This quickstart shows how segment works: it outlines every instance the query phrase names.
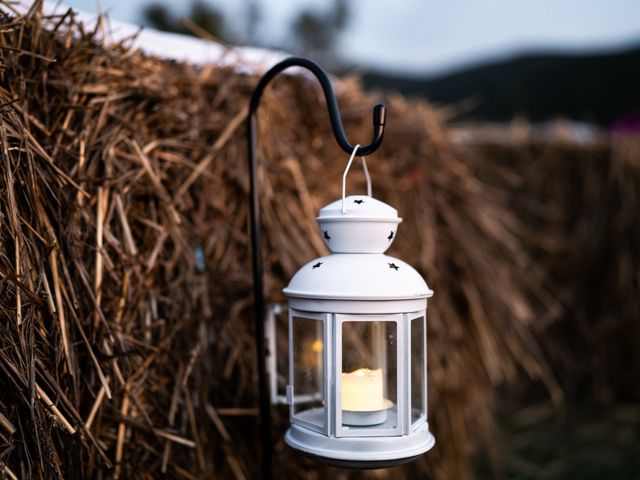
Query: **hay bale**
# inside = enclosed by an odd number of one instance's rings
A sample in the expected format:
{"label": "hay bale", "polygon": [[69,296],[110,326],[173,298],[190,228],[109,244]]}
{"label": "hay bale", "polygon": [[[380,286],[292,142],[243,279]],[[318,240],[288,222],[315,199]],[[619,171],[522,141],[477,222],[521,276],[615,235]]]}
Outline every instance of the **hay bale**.
{"label": "hay bale", "polygon": [[548,272],[548,280],[559,302],[560,311],[541,318],[536,328],[536,332],[568,402],[584,403],[591,402],[604,408],[622,404],[640,402],[640,386],[635,379],[640,378],[640,358],[635,354],[640,344],[640,216],[640,138],[632,136],[613,135],[601,137],[583,144],[558,140],[554,141],[525,137],[518,141],[501,143],[481,141],[470,146],[477,158],[476,171],[485,184],[496,183],[496,177],[485,167],[490,164],[521,173],[509,184],[498,179],[500,186],[508,188],[511,208],[528,227],[530,233],[527,245],[532,257]]}
{"label": "hay bale", "polygon": [[[4,473],[25,478],[157,477],[165,472],[172,478],[256,478],[256,370],[254,366],[244,129],[245,107],[256,79],[235,74],[232,69],[195,68],[143,56],[122,46],[103,46],[73,21],[73,14],[43,19],[36,8],[26,16],[2,16],[0,36],[1,193],[0,307],[0,398]],[[451,147],[437,111],[425,104],[390,96],[388,128],[382,151],[370,160],[376,196],[396,206],[405,219],[391,253],[414,264],[436,290],[429,318],[430,412],[438,447],[414,464],[373,474],[343,472],[344,478],[428,475],[435,479],[471,478],[470,453],[490,443],[494,387],[524,372],[544,382],[555,397],[560,395],[532,333],[539,307],[550,308],[555,301],[544,292],[545,272],[537,268],[520,241],[525,228],[507,205],[508,190],[480,182],[470,158]],[[345,157],[335,146],[317,86],[301,78],[283,78],[266,94],[261,111],[260,134],[268,299],[282,300],[281,288],[301,264],[324,252],[313,217],[321,206],[336,198]],[[338,475],[335,470],[317,465],[285,448],[282,437],[287,421],[286,409],[274,409],[278,416],[274,433],[277,477],[317,478]],[[369,109],[375,99],[346,79],[339,88],[339,98],[349,138],[366,140],[370,133]]]}

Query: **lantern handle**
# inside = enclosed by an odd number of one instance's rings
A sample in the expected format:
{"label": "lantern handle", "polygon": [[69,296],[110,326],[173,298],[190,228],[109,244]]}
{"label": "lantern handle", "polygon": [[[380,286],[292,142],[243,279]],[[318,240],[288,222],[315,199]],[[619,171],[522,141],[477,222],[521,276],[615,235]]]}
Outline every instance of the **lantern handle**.
{"label": "lantern handle", "polygon": [[[358,143],[354,148],[352,152],[346,167],[343,173],[342,180],[342,214],[345,215],[346,213],[345,196],[346,198],[346,178],[356,154],[356,153],[360,146]],[[365,157],[361,155],[361,160],[364,173],[366,179],[367,187],[367,196],[372,197],[372,191],[371,180],[367,166]]]}
{"label": "lantern handle", "polygon": [[366,160],[365,156],[361,156],[361,161],[367,185],[367,196],[372,197],[372,187],[371,180],[366,162]]}

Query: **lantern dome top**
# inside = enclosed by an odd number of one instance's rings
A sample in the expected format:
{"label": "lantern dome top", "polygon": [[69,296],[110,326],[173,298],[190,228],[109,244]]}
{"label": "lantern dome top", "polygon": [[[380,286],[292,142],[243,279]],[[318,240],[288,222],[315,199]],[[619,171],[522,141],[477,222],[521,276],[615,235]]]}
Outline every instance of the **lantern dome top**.
{"label": "lantern dome top", "polygon": [[343,199],[339,199],[321,208],[317,219],[318,221],[327,220],[351,221],[356,220],[376,220],[386,222],[400,223],[402,219],[398,217],[398,213],[396,209],[387,204],[368,195],[350,195]]}
{"label": "lantern dome top", "polygon": [[385,203],[367,195],[350,195],[329,204],[321,209],[319,215],[316,219],[325,242],[330,251],[334,253],[384,253],[394,241],[398,224],[403,220],[399,217],[396,209]]}
{"label": "lantern dome top", "polygon": [[364,255],[360,254],[335,254],[315,259],[304,266],[293,276],[288,286],[283,291],[288,297],[333,300],[412,300],[429,298],[434,294],[419,273],[408,264],[396,258],[381,254]]}

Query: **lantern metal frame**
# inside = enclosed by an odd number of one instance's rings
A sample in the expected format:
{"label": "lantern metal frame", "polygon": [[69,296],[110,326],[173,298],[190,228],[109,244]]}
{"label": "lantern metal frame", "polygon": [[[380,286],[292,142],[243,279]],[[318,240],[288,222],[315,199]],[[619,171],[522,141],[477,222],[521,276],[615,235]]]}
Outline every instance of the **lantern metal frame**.
{"label": "lantern metal frame", "polygon": [[[301,67],[312,73],[320,83],[324,94],[334,136],[339,146],[348,154],[355,150],[346,137],[336,98],[329,77],[321,67],[310,60],[299,57],[290,57],[277,64],[264,74],[253,91],[250,101],[247,119],[248,161],[250,188],[250,226],[252,254],[255,336],[259,383],[261,449],[261,478],[266,479],[271,478],[271,473],[273,450],[271,438],[271,427],[270,400],[271,392],[267,379],[266,358],[264,275],[261,253],[261,228],[257,154],[257,111],[265,88],[279,73],[291,67]],[[360,147],[358,151],[359,155],[366,156],[375,152],[382,143],[386,113],[385,105],[377,104],[373,111],[373,135],[370,144]]]}
{"label": "lantern metal frame", "polygon": [[[322,434],[328,435],[330,426],[331,414],[330,409],[325,407],[323,410],[323,425],[319,426],[301,418],[296,417],[293,407],[293,403],[296,397],[292,388],[292,380],[294,377],[294,370],[295,366],[294,357],[294,348],[292,348],[292,341],[293,323],[294,317],[309,320],[316,320],[322,322],[322,336],[323,340],[332,335],[331,323],[331,314],[327,313],[311,312],[306,312],[288,308],[288,330],[290,333],[288,341],[288,360],[289,372],[288,370],[289,381],[286,394],[286,402],[290,407],[290,424],[296,424]],[[323,375],[321,387],[322,394],[330,390],[331,378],[327,369],[331,363],[330,352],[327,348],[322,350],[322,363]],[[313,400],[315,400],[315,396],[310,398],[304,395],[298,395],[298,400],[303,402]],[[276,351],[269,352],[269,356],[276,356]],[[275,377],[276,371],[270,372],[271,378]]]}
{"label": "lantern metal frame", "polygon": [[[323,350],[322,370],[316,370],[316,375],[322,375],[323,425],[309,424],[290,414],[291,425],[284,438],[288,445],[325,463],[348,468],[384,468],[411,461],[431,448],[436,442],[429,429],[428,413],[427,356],[427,299],[434,293],[427,287],[418,309],[415,300],[372,300],[368,302],[375,313],[348,308],[347,305],[364,305],[360,302],[344,300],[337,303],[329,299],[309,299],[290,297],[288,331],[289,369],[286,396],[277,395],[276,374],[276,362],[271,363],[270,371],[275,403],[287,403],[292,413],[301,398],[296,392],[296,377],[293,370],[299,366],[293,356],[295,337],[291,319],[295,317],[302,320],[317,319],[324,321],[322,338]],[[385,359],[393,362],[395,395],[385,397],[394,400],[396,424],[391,429],[379,424],[345,427],[342,417],[342,395],[343,353],[348,345],[343,342],[343,326],[348,322],[396,323],[396,352]],[[416,361],[422,363],[419,373],[420,383],[414,383],[413,375]],[[269,337],[275,334],[275,312],[268,322]],[[415,387],[423,391],[415,404],[412,391]],[[307,268],[314,260],[301,268],[296,275],[308,276]],[[421,335],[414,338],[413,331],[419,319]],[[419,354],[414,356],[414,340],[419,342]],[[275,341],[271,340],[275,349],[269,352],[270,359],[276,357]],[[289,285],[284,293],[291,294],[294,290]],[[276,310],[284,313],[284,305],[279,305]],[[321,407],[309,407],[308,413]],[[293,276],[292,283],[301,284]],[[385,376],[389,371],[383,366]],[[351,313],[337,313],[347,310]]]}
{"label": "lantern metal frame", "polygon": [[[403,422],[406,399],[398,398],[401,393],[406,391],[404,387],[405,379],[403,374],[406,368],[405,359],[402,354],[404,350],[399,346],[405,344],[404,314],[400,313],[388,314],[369,315],[355,314],[334,314],[335,331],[332,347],[334,354],[334,363],[331,370],[335,372],[335,389],[330,393],[331,403],[335,403],[335,431],[334,436],[338,438],[351,437],[391,437],[403,435]],[[342,393],[342,376],[337,373],[343,371],[342,353],[343,349],[343,325],[347,322],[394,322],[396,327],[396,340],[397,344],[395,364],[396,374],[396,402],[395,406],[396,424],[394,428],[383,428],[378,425],[374,428],[366,427],[353,427],[345,428],[343,422]]]}
{"label": "lantern metal frame", "polygon": [[[428,368],[427,345],[427,307],[424,310],[415,312],[405,313],[406,332],[409,348],[405,355],[405,359],[410,367],[407,369],[407,373],[409,405],[408,427],[407,431],[411,433],[419,429],[421,425],[428,424],[428,397],[427,372]],[[412,393],[414,386],[411,377],[412,366],[411,365],[411,349],[413,337],[412,335],[413,321],[422,318],[423,329],[422,342],[422,356],[424,363],[422,370],[422,377],[425,383],[422,387],[424,396],[422,400],[421,410],[423,414],[414,423],[411,418],[413,407]]]}

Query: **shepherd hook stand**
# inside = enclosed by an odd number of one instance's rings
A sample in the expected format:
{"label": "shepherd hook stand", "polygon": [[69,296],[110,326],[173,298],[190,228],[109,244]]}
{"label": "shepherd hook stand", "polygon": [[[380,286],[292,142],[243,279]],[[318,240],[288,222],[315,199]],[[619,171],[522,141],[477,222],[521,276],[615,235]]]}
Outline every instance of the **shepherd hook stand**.
{"label": "shepherd hook stand", "polygon": [[[265,357],[266,352],[264,322],[265,304],[263,282],[263,267],[261,253],[259,189],[257,175],[257,119],[256,114],[263,92],[271,80],[284,70],[292,66],[303,67],[313,73],[320,83],[324,93],[333,132],[338,145],[347,153],[351,154],[354,148],[346,138],[336,98],[328,76],[320,66],[308,59],[297,57],[291,57],[275,65],[260,79],[251,97],[247,121],[248,139],[248,164],[250,176],[250,205],[251,233],[256,341],[259,381],[261,436],[262,454],[261,465],[262,479],[267,480],[271,477],[272,451],[270,406],[270,398],[266,372]],[[385,120],[385,105],[377,104],[373,110],[373,137],[371,143],[358,149],[358,155],[367,156],[376,151],[382,143]]]}

